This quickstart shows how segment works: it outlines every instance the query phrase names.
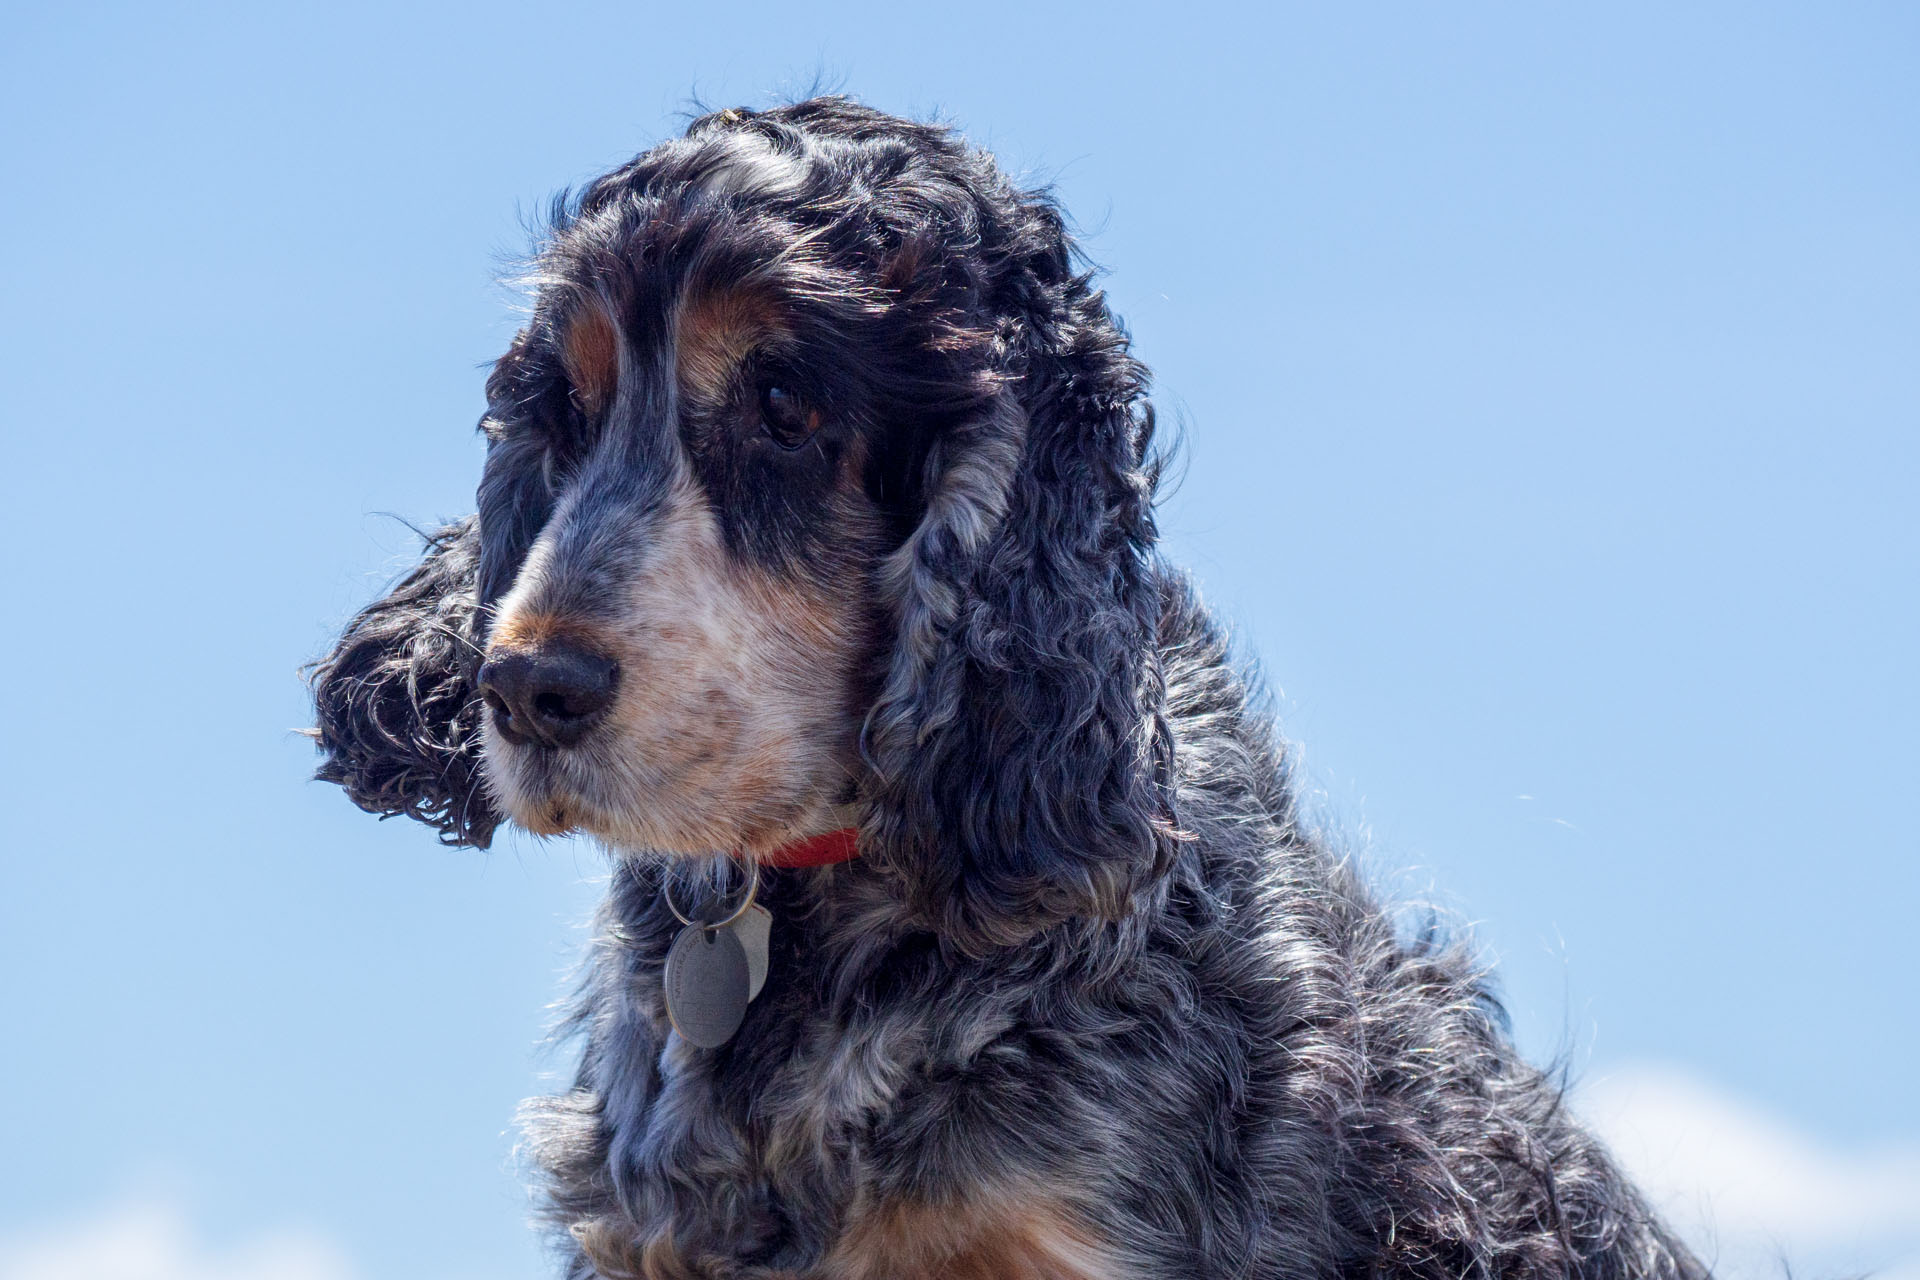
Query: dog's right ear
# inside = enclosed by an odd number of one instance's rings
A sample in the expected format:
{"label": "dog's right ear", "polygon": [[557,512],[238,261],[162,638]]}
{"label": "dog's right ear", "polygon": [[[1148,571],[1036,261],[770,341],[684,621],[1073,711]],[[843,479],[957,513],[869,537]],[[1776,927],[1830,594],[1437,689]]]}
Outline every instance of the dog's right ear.
{"label": "dog's right ear", "polygon": [[480,728],[483,705],[473,688],[478,662],[475,625],[479,615],[480,536],[477,519],[470,517],[428,534],[424,558],[383,597],[356,615],[328,655],[311,667],[309,677],[318,723],[313,735],[324,758],[315,778],[340,784],[359,807],[382,816],[405,815],[438,829],[445,843],[486,847],[500,819],[481,784]]}

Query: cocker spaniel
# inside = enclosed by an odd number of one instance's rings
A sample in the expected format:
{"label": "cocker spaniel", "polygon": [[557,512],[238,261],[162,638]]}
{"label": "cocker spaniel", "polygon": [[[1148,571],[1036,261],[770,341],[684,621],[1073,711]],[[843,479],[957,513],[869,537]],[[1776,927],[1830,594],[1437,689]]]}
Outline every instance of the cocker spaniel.
{"label": "cocker spaniel", "polygon": [[477,515],[434,533],[421,564],[355,619],[313,674],[323,777],[367,810],[421,819],[451,842],[484,846],[503,819],[539,835],[585,831],[610,849],[614,870],[574,1021],[584,1047],[572,1089],[527,1105],[528,1146],[572,1277],[1061,1280],[1179,1277],[1613,1278],[1705,1276],[1507,1038],[1502,1015],[1462,948],[1402,934],[1349,868],[1298,819],[1286,752],[1186,577],[1157,558],[1147,378],[1044,193],[1022,190],[953,132],[826,97],[768,111],[721,110],[562,201],[532,267],[533,312],[490,376]]}

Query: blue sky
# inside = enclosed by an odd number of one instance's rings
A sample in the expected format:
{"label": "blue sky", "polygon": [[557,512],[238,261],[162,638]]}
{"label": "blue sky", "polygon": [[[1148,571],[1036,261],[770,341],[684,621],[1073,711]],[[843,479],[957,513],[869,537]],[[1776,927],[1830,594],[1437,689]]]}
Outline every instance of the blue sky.
{"label": "blue sky", "polygon": [[1907,5],[1211,7],[497,6],[10,7],[0,52],[5,496],[5,888],[0,894],[0,1134],[0,1280],[539,1275],[511,1162],[511,1108],[566,1063],[535,1051],[597,889],[592,848],[507,839],[490,854],[441,851],[425,829],[372,822],[308,774],[299,666],[411,556],[406,526],[471,509],[482,372],[513,331],[512,296],[494,281],[549,196],[677,130],[688,102],[760,105],[824,79],[889,110],[945,116],[1065,200],[1188,441],[1185,482],[1162,508],[1167,539],[1266,670],[1327,815],[1395,896],[1431,896],[1477,928],[1535,1057],[1565,1056],[1621,1152],[1733,1256],[1778,1244],[1811,1266],[1920,1265],[1920,1001],[1913,995],[1920,558],[1920,17]]}

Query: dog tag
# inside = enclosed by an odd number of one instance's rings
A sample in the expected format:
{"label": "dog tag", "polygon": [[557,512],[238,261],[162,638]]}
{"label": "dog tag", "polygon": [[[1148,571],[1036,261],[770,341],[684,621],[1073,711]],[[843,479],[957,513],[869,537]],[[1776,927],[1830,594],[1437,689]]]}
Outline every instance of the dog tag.
{"label": "dog tag", "polygon": [[693,1046],[710,1049],[720,1047],[736,1033],[745,1015],[749,998],[749,972],[746,952],[731,927],[722,929],[688,926],[673,940],[666,957],[663,982],[668,1015],[674,1030]]}
{"label": "dog tag", "polygon": [[771,912],[757,904],[752,906],[727,927],[738,939],[745,954],[749,976],[748,1001],[757,998],[764,986],[768,971],[771,923]]}

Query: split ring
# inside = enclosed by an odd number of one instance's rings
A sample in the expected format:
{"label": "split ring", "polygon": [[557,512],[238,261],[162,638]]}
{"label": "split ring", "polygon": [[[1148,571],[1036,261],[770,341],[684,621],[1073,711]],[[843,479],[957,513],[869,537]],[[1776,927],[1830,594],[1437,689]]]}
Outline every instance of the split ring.
{"label": "split ring", "polygon": [[715,930],[726,927],[744,915],[754,905],[760,880],[760,867],[758,861],[750,858],[747,862],[747,880],[742,898],[737,908],[723,919],[711,923],[696,921],[683,912],[674,900],[672,888],[673,877],[670,873],[662,879],[662,895],[670,911],[682,925],[710,930]]}

